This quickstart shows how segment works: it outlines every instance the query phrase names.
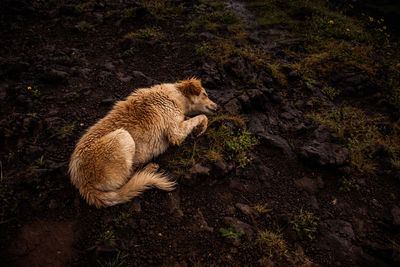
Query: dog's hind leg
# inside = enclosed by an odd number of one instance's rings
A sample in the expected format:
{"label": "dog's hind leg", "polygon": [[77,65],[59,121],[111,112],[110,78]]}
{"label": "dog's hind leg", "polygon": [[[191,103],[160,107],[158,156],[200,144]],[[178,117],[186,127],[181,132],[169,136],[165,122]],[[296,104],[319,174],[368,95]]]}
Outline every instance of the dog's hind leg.
{"label": "dog's hind leg", "polygon": [[104,191],[113,191],[119,188],[124,184],[125,184],[130,177],[135,149],[135,143],[131,135],[125,129],[118,129],[101,138],[98,143],[94,145],[95,150],[99,153],[97,160],[96,158],[97,180],[98,182],[92,185],[97,189]]}

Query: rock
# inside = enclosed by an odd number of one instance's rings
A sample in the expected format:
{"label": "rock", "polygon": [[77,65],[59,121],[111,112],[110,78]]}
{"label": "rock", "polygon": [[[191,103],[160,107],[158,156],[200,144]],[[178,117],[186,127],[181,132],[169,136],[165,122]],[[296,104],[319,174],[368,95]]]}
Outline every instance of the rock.
{"label": "rock", "polygon": [[325,221],[324,221],[328,226],[330,230],[330,231],[348,240],[354,240],[355,238],[355,236],[351,223],[341,220],[327,220]]}
{"label": "rock", "polygon": [[181,219],[183,216],[184,215],[180,207],[180,196],[178,190],[176,190],[176,191],[168,193],[169,205],[169,212],[177,219]]}
{"label": "rock", "polygon": [[249,155],[255,159],[245,168],[241,168],[239,174],[240,176],[245,178],[251,181],[257,180],[266,181],[270,179],[274,175],[274,171],[265,165],[266,164],[255,155],[253,156]]}
{"label": "rock", "polygon": [[281,113],[280,116],[282,118],[288,120],[293,120],[295,117],[289,113],[287,112],[283,112],[285,113]]}
{"label": "rock", "polygon": [[317,198],[313,195],[311,198],[310,202],[311,206],[314,210],[319,210],[319,204]]}
{"label": "rock", "polygon": [[51,201],[50,199],[49,208],[49,209],[53,209],[57,208],[58,204],[56,200],[52,199]]}
{"label": "rock", "polygon": [[286,104],[286,105],[282,107],[283,112],[288,114],[292,117],[290,119],[294,118],[301,117],[302,113],[301,111],[300,111],[288,104]]}
{"label": "rock", "polygon": [[225,175],[230,172],[233,168],[233,164],[229,163],[222,159],[214,163],[213,167],[214,167],[213,175],[220,177]]}
{"label": "rock", "polygon": [[316,180],[305,177],[294,181],[295,184],[297,188],[304,190],[311,194],[313,194],[317,192],[318,190],[317,181],[314,181]]}
{"label": "rock", "polygon": [[256,89],[248,89],[246,92],[250,101],[252,111],[253,110],[257,110],[262,111],[267,109],[270,102],[267,96],[267,95],[264,94],[265,91],[264,90]]}
{"label": "rock", "polygon": [[318,142],[326,142],[330,141],[332,131],[326,126],[324,125],[319,125],[317,129],[312,133],[311,138]]}
{"label": "rock", "polygon": [[398,206],[394,206],[391,211],[391,213],[393,217],[393,224],[399,226],[400,226],[400,208]]}
{"label": "rock", "polygon": [[230,188],[235,190],[239,190],[241,191],[245,189],[245,185],[240,181],[237,179],[231,179],[230,182],[229,186]]}
{"label": "rock", "polygon": [[225,224],[229,226],[233,226],[236,232],[242,232],[246,234],[247,236],[251,238],[254,234],[254,230],[253,227],[248,224],[241,221],[236,218],[232,217],[224,217],[223,220]]}
{"label": "rock", "polygon": [[131,81],[133,77],[120,72],[117,72],[117,78],[122,82],[126,83]]}
{"label": "rock", "polygon": [[140,6],[141,7],[137,7],[136,10],[136,18],[142,18],[147,15],[151,15],[151,13],[146,7]]}
{"label": "rock", "polygon": [[201,178],[209,176],[210,172],[210,168],[206,167],[203,166],[198,163],[192,167],[190,168],[183,178],[181,182],[186,185],[191,186],[197,184]]}
{"label": "rock", "polygon": [[147,84],[151,85],[159,83],[158,81],[151,78],[147,76],[142,72],[138,71],[132,71],[132,74],[135,79],[144,80],[145,80]]}
{"label": "rock", "polygon": [[350,260],[355,260],[356,256],[353,250],[358,248],[351,243],[355,238],[351,223],[341,220],[327,220],[320,223],[319,227],[321,234],[319,245],[322,249],[325,249],[333,252],[337,260],[344,260],[349,258],[353,258]]}
{"label": "rock", "polygon": [[218,37],[215,35],[211,33],[207,32],[203,32],[199,34],[200,39],[202,39],[204,41],[217,39]]}
{"label": "rock", "polygon": [[96,256],[99,257],[113,257],[118,253],[118,249],[110,244],[103,244],[96,247]]}
{"label": "rock", "polygon": [[106,62],[104,65],[105,68],[109,71],[114,71],[115,69],[115,67],[112,62]]}
{"label": "rock", "polygon": [[214,230],[213,228],[208,226],[207,222],[206,222],[202,213],[199,208],[197,212],[193,217],[194,221],[194,227],[193,225],[194,231],[204,231],[213,232]]}
{"label": "rock", "polygon": [[107,106],[112,105],[115,101],[115,99],[111,97],[109,98],[103,99],[100,103],[100,105]]}
{"label": "rock", "polygon": [[283,100],[283,97],[279,94],[281,93],[275,92],[271,95],[271,99],[274,100],[272,101],[278,104],[281,104]]}
{"label": "rock", "polygon": [[302,158],[316,164],[323,166],[339,166],[343,165],[348,162],[349,158],[349,153],[348,149],[340,145],[331,143],[312,143],[312,144],[304,146],[300,149],[299,154]]}
{"label": "rock", "polygon": [[288,79],[291,81],[295,81],[299,79],[299,75],[297,71],[295,70],[291,70],[293,71],[290,71],[288,75]]}
{"label": "rock", "polygon": [[141,206],[141,201],[139,199],[135,198],[131,203],[131,208],[134,212],[139,213],[142,211]]}
{"label": "rock", "polygon": [[249,131],[257,135],[265,133],[267,131],[267,127],[269,123],[269,119],[265,114],[256,112],[258,113],[253,113],[249,115],[248,116],[249,120],[248,125]]}
{"label": "rock", "polygon": [[190,176],[199,176],[197,175],[209,176],[210,170],[208,167],[204,167],[198,163],[193,166],[193,167],[189,169],[189,172]]}
{"label": "rock", "polygon": [[58,83],[65,82],[67,79],[69,75],[67,72],[61,71],[55,69],[51,69],[50,71],[46,73],[43,77],[46,82],[53,83]]}
{"label": "rock", "polygon": [[7,59],[0,57],[0,77],[7,75],[10,75],[14,77],[19,75],[22,72],[28,71],[30,64],[26,62],[20,61],[20,58]]}
{"label": "rock", "polygon": [[240,203],[236,203],[238,204],[235,204],[235,207],[239,209],[243,214],[249,216],[251,218],[259,217],[258,216],[259,214],[251,207],[245,204]]}
{"label": "rock", "polygon": [[290,159],[295,159],[296,157],[288,143],[285,139],[277,135],[274,135],[266,133],[263,133],[258,135],[271,145],[282,150]]}
{"label": "rock", "polygon": [[241,105],[238,99],[234,98],[224,105],[225,110],[229,113],[234,114],[239,114],[241,111]]}
{"label": "rock", "polygon": [[31,158],[37,158],[43,154],[43,148],[39,147],[40,146],[29,145],[25,150],[25,154],[27,155]]}

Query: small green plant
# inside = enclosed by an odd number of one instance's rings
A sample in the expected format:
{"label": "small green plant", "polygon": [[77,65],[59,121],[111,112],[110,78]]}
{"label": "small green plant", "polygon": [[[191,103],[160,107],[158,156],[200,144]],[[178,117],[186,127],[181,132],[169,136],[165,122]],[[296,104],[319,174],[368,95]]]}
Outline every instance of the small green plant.
{"label": "small green plant", "polygon": [[134,7],[131,7],[133,8],[128,8],[123,11],[122,19],[123,17],[123,19],[127,19],[136,17],[136,9],[138,8]]}
{"label": "small green plant", "polygon": [[132,214],[127,212],[121,212],[121,214],[116,218],[114,220],[115,225],[122,225],[126,224],[126,220],[132,216]]}
{"label": "small green plant", "polygon": [[103,20],[106,20],[111,19],[117,17],[120,13],[120,11],[118,10],[109,10],[111,11],[107,11],[105,15],[103,16]]}
{"label": "small green plant", "polygon": [[98,263],[100,267],[119,267],[126,266],[125,258],[129,255],[120,256],[120,253],[118,253],[116,257],[107,261],[101,262],[103,261],[98,260],[97,263]]}
{"label": "small green plant", "polygon": [[222,124],[217,130],[213,129],[209,130],[206,135],[210,140],[213,148],[216,153],[223,153],[223,151],[227,151],[229,159],[234,160],[238,163],[240,167],[244,167],[252,160],[248,156],[248,152],[256,145],[258,144],[258,140],[254,137],[247,131],[242,131],[241,133],[235,134],[232,129]]}
{"label": "small green plant", "polygon": [[340,191],[347,192],[347,193],[352,191],[354,190],[358,191],[359,190],[359,186],[357,182],[354,177],[348,178],[347,178],[343,176],[341,180],[341,185],[339,189]]}
{"label": "small green plant", "polygon": [[79,96],[80,96],[78,92],[72,92],[68,93],[64,95],[64,99],[68,102],[72,102],[79,98]]}
{"label": "small green plant", "polygon": [[95,6],[96,2],[95,0],[90,0],[90,1],[76,5],[75,8],[76,12],[80,14],[87,10],[88,9]]}
{"label": "small green plant", "polygon": [[133,37],[144,40],[149,40],[153,39],[155,40],[159,40],[164,38],[164,34],[157,29],[155,28],[144,28],[146,29],[141,29],[139,30],[135,33],[133,33]]}
{"label": "small green plant", "polygon": [[39,168],[43,168],[45,166],[46,162],[43,155],[35,161],[37,167]]}
{"label": "small green plant", "polygon": [[37,98],[38,97],[40,96],[40,91],[37,86],[27,86],[27,89],[29,93],[31,93],[32,96]]}
{"label": "small green plant", "polygon": [[256,211],[260,214],[264,214],[272,211],[272,209],[268,209],[267,210],[266,205],[256,205],[252,207],[254,208],[253,209]]}
{"label": "small green plant", "polygon": [[280,86],[286,86],[287,84],[287,79],[285,74],[281,71],[281,67],[280,64],[271,63],[268,65],[271,71],[272,76],[275,80]]}
{"label": "small green plant", "polygon": [[181,14],[184,10],[184,4],[182,3],[178,5],[174,1],[168,0],[148,0],[142,2],[143,6],[147,8],[154,17],[159,20],[169,19],[177,16]]}
{"label": "small green plant", "polygon": [[93,25],[89,23],[84,21],[84,22],[81,23],[76,26],[79,31],[81,32],[85,32],[85,33],[89,31],[93,28],[95,27]]}
{"label": "small green plant", "polygon": [[236,232],[233,226],[231,226],[227,228],[220,228],[219,231],[223,237],[230,237],[234,239],[239,239],[243,234],[244,236],[244,232],[240,231],[241,232]]}
{"label": "small green plant", "polygon": [[301,209],[299,213],[300,214],[295,215],[292,221],[291,222],[293,228],[296,232],[299,237],[302,238],[306,237],[311,240],[312,240],[316,237],[315,236],[317,229],[319,218],[317,217],[312,213]]}
{"label": "small green plant", "polygon": [[63,139],[72,135],[76,129],[76,125],[74,122],[73,124],[67,125],[66,125],[62,127],[58,130],[57,135],[59,138]]}
{"label": "small green plant", "polygon": [[322,93],[324,93],[330,100],[334,100],[335,99],[338,94],[339,96],[339,91],[336,89],[332,87],[326,86],[321,89]]}
{"label": "small green plant", "polygon": [[115,245],[116,239],[115,235],[113,230],[107,230],[99,236],[92,247],[88,248],[89,251],[92,250],[96,249],[99,246],[104,244]]}
{"label": "small green plant", "polygon": [[197,44],[195,47],[195,55],[200,56],[204,56],[210,54],[212,51],[212,47],[207,44],[206,42],[202,42],[201,44]]}
{"label": "small green plant", "polygon": [[288,247],[284,239],[283,238],[282,234],[275,233],[267,230],[268,231],[261,232],[258,236],[256,240],[256,245],[260,248],[262,252],[266,254],[265,258],[260,259],[260,263],[264,262],[268,262],[267,261],[266,259],[271,260],[281,260],[286,258],[287,256],[288,251]]}
{"label": "small green plant", "polygon": [[124,58],[128,58],[131,57],[135,55],[134,49],[132,48],[126,50],[122,53],[122,57]]}

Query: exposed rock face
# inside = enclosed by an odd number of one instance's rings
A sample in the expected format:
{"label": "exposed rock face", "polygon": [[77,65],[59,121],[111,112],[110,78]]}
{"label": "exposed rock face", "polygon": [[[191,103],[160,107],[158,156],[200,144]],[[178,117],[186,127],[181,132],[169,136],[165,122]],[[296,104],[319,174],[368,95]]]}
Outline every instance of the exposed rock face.
{"label": "exposed rock face", "polygon": [[332,143],[318,143],[316,142],[302,147],[299,152],[300,156],[305,159],[316,164],[323,166],[339,166],[343,165],[348,162],[349,158],[349,153],[348,149],[340,145]]}

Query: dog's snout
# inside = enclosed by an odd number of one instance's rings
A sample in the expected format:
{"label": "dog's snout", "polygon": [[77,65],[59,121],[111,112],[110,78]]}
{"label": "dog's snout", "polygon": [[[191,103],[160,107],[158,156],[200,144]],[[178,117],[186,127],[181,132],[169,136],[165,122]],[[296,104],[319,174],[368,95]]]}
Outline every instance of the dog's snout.
{"label": "dog's snout", "polygon": [[213,103],[209,105],[208,108],[214,111],[217,111],[219,107],[217,104]]}

